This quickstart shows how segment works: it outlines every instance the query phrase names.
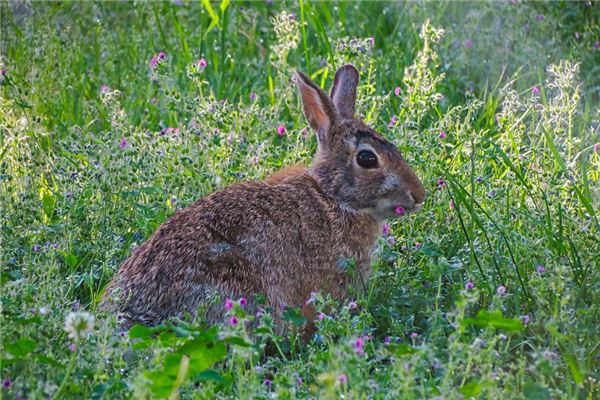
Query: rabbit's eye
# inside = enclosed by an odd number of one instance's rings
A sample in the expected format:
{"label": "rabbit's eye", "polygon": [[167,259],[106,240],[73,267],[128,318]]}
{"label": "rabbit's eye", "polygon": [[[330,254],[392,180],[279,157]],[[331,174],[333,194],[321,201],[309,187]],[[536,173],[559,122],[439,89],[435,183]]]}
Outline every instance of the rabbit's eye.
{"label": "rabbit's eye", "polygon": [[377,156],[372,152],[367,150],[361,150],[357,155],[357,161],[358,165],[364,168],[370,169],[372,168],[376,168],[378,164]]}

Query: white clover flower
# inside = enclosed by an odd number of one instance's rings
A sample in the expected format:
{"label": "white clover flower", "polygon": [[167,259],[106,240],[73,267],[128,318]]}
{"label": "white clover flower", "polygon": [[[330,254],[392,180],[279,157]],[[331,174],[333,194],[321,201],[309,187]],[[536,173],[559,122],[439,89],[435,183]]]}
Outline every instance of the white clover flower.
{"label": "white clover flower", "polygon": [[94,326],[95,319],[92,315],[86,312],[71,312],[66,316],[65,321],[65,331],[67,331],[70,338],[74,340],[84,339],[88,333],[91,332]]}

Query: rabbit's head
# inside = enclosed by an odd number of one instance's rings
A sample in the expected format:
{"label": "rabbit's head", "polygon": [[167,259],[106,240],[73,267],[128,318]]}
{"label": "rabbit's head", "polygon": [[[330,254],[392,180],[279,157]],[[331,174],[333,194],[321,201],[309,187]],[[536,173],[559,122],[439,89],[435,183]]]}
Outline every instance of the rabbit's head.
{"label": "rabbit's head", "polygon": [[379,221],[409,212],[417,211],[422,207],[425,197],[425,191],[421,183],[395,146],[369,127],[361,120],[354,117],[357,86],[359,75],[355,67],[351,65],[342,66],[336,73],[330,96],[328,96],[303,73],[298,72],[295,78],[301,97],[305,115],[311,127],[316,133],[318,141],[318,150],[310,169],[310,173],[325,193],[334,199],[343,207],[350,210],[368,213]]}

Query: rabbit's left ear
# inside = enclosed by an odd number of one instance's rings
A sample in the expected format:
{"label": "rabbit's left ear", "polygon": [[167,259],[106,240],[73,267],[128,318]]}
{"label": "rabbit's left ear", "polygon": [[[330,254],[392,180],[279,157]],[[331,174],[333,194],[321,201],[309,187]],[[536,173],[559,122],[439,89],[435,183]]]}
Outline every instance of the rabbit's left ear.
{"label": "rabbit's left ear", "polygon": [[355,111],[355,107],[358,79],[359,81],[359,74],[356,68],[352,65],[348,64],[338,69],[335,75],[330,97],[338,114],[345,118],[353,118]]}
{"label": "rabbit's left ear", "polygon": [[320,88],[305,75],[301,72],[297,72],[294,78],[298,87],[301,96],[304,112],[309,124],[316,132],[318,141],[320,147],[327,147],[330,140],[329,134],[330,129],[334,124],[336,117],[336,113],[331,100]]}

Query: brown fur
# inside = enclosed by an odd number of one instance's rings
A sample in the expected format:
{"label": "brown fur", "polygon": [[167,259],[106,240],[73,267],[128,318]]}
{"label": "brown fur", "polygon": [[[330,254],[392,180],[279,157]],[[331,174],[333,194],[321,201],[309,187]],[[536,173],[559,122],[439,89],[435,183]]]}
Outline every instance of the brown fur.
{"label": "brown fur", "polygon": [[[383,220],[394,216],[393,209],[397,205],[416,210],[426,195],[418,179],[404,161],[395,147],[360,121],[352,118],[358,73],[352,66],[344,66],[337,73],[331,99],[301,73],[296,77],[308,120],[318,134],[319,148],[311,167],[295,166],[276,173],[265,180],[238,183],[200,199],[188,207],[179,211],[166,222],[124,263],[106,291],[105,304],[113,304],[132,323],[156,324],[166,319],[204,308],[206,318],[212,323],[223,319],[223,306],[210,301],[214,296],[249,299],[249,310],[255,310],[252,294],[263,293],[277,315],[286,306],[301,307],[304,315],[310,320],[314,319],[314,308],[305,304],[311,292],[321,291],[338,300],[346,299],[350,286],[357,284],[340,265],[342,259],[354,259],[361,281],[368,278],[373,248],[380,233]],[[366,146],[376,152],[380,165],[377,169],[364,169],[356,164],[356,154]]]}

